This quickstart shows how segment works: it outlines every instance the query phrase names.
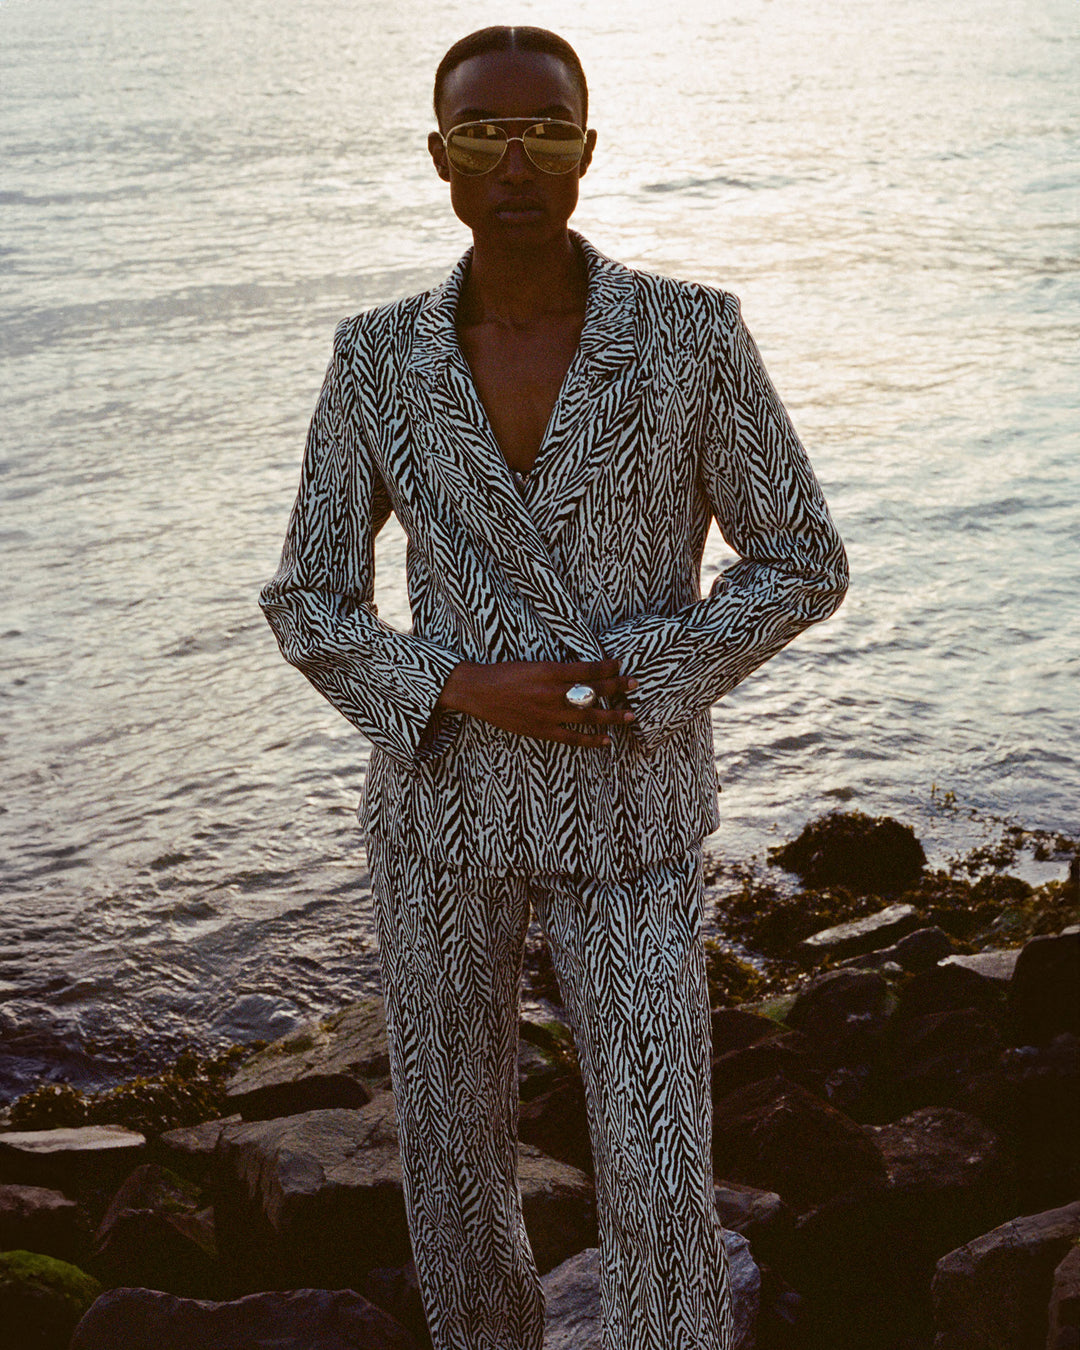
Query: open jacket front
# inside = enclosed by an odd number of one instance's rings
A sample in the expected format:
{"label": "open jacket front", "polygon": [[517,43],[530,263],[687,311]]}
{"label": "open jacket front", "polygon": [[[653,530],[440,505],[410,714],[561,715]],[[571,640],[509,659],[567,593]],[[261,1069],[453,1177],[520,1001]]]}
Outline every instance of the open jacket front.
{"label": "open jacket front", "polygon": [[[343,321],[309,433],[301,481],[279,569],[260,599],[284,655],[374,744],[360,820],[370,836],[463,867],[612,877],[679,854],[717,826],[716,781],[709,707],[806,626],[831,614],[845,594],[846,559],[816,479],[731,294],[627,269],[575,236],[589,270],[583,333],[530,475],[518,482],[498,448],[456,337],[455,315],[470,253],[440,287]],[[459,661],[596,660],[609,655],[640,684],[629,698],[637,722],[612,729],[612,747],[597,750],[516,737],[475,719],[434,708],[449,673]],[[407,574],[414,628],[403,634],[379,621],[373,603],[373,540],[393,510],[408,537]],[[699,591],[702,552],[712,516],[740,559],[722,573],[704,599]]]}

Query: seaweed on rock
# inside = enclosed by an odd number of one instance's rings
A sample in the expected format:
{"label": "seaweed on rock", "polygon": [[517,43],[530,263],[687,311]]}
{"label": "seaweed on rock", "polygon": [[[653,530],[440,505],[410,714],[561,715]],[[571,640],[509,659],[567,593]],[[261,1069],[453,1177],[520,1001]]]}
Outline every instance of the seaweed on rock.
{"label": "seaweed on rock", "polygon": [[806,885],[814,887],[842,887],[857,894],[893,895],[916,885],[926,863],[925,853],[913,830],[890,817],[873,818],[856,811],[830,813],[807,824],[796,840],[768,852],[771,861],[799,875]]}

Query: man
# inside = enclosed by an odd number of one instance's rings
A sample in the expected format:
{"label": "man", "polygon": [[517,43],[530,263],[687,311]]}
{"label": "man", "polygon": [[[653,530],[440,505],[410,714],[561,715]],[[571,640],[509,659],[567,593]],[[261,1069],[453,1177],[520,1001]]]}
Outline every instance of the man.
{"label": "man", "polygon": [[[262,602],[285,655],[374,743],[361,819],[367,829],[410,1230],[435,1350],[541,1350],[544,1309],[516,1189],[517,1014],[523,943],[532,907],[545,931],[580,1054],[593,1142],[600,1228],[605,1346],[610,1350],[731,1350],[730,1297],[712,1194],[708,1008],[701,939],[701,839],[718,823],[709,706],[806,626],[834,611],[846,589],[846,559],[813,474],[730,294],[631,271],[608,260],[567,228],[597,138],[587,127],[587,85],[573,49],[544,30],[496,27],[453,46],[438,70],[430,155],[474,244],[443,286],[343,322],[316,412],[281,565]],[[411,633],[382,625],[372,605],[373,538],[393,510],[407,532]],[[740,556],[702,599],[698,571],[711,516]]]}

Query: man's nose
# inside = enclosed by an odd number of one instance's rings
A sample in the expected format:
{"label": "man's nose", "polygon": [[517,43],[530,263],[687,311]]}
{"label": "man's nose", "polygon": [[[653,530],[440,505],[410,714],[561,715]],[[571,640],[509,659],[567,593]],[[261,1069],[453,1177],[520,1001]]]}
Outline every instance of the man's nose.
{"label": "man's nose", "polygon": [[507,147],[499,167],[503,177],[513,180],[518,180],[532,176],[534,168],[525,151],[524,144],[520,138],[508,140]]}

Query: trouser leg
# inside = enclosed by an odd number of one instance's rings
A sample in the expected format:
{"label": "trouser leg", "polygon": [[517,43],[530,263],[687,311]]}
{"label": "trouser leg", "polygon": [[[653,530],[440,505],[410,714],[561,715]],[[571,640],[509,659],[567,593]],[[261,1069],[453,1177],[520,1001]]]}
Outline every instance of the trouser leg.
{"label": "trouser leg", "polygon": [[533,901],[547,934],[565,1005],[573,1023],[586,1090],[596,1176],[601,1245],[604,1350],[730,1350],[732,1337],[729,1284],[712,1182],[709,1008],[700,931],[702,892],[700,849],[624,882],[552,882],[533,888]]}
{"label": "trouser leg", "polygon": [[517,1173],[517,1042],[521,962],[530,909],[525,885],[508,878],[471,876],[376,845],[370,855],[393,1083],[397,1107],[406,1204],[415,1260],[435,1350],[542,1350],[544,1300],[522,1219]]}

